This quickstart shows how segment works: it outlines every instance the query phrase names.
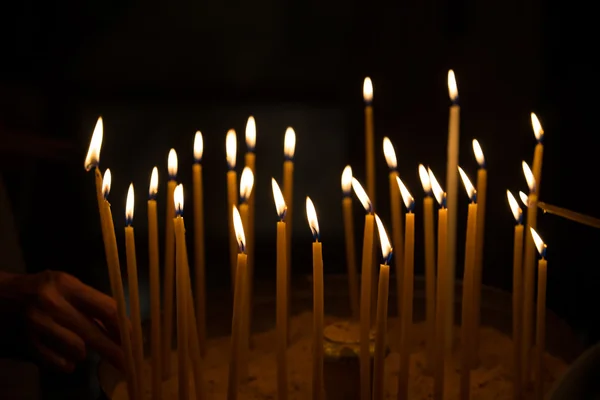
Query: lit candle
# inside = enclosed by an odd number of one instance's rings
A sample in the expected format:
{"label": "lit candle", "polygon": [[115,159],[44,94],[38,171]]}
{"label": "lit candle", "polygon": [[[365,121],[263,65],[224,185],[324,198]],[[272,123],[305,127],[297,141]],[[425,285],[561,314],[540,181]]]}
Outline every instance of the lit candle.
{"label": "lit candle", "polygon": [[400,354],[399,361],[398,388],[398,399],[408,399],[408,382],[410,365],[409,361],[410,357],[413,305],[414,275],[414,230],[415,226],[414,215],[414,199],[401,180],[397,177],[397,182],[405,205],[407,209],[405,227],[404,274],[403,283],[404,285],[402,293],[403,299],[403,307],[401,315]]}
{"label": "lit candle", "polygon": [[231,129],[227,132],[226,139],[226,158],[228,167],[227,178],[228,204],[227,204],[229,226],[229,231],[230,266],[231,274],[232,290],[235,292],[236,271],[238,248],[233,222],[233,217],[230,211],[235,204],[236,207],[238,202],[237,189],[237,175],[235,170],[237,153],[237,142],[235,130]]}
{"label": "lit candle", "polygon": [[[248,321],[252,322],[252,317],[253,305],[252,307],[253,291],[254,261],[255,235],[255,191],[252,190],[248,199],[248,207],[249,211],[248,218],[248,222],[245,226],[247,245],[247,254],[248,258],[247,267],[247,279],[249,283],[249,287]],[[256,175],[255,159],[256,131],[256,124],[253,116],[249,116],[246,126],[245,135],[247,150],[245,157],[245,167],[249,167],[253,174]],[[249,330],[251,332],[251,324]]]}
{"label": "lit candle", "polygon": [[431,183],[427,169],[421,164],[419,167],[419,174],[425,195],[423,202],[424,220],[425,282],[426,280],[426,349],[428,370],[433,371],[434,359],[435,316],[435,249],[434,228],[433,201]]}
{"label": "lit candle", "polygon": [[[287,272],[288,287],[287,292],[288,300],[288,310],[291,305],[291,267],[292,261],[291,250],[292,246],[293,200],[293,181],[294,165],[293,160],[295,151],[296,139],[296,135],[292,127],[287,127],[284,138],[284,155],[283,178],[283,194],[287,208],[285,220],[287,224],[286,229],[286,246],[287,252],[286,259],[288,271]],[[288,342],[290,333],[289,326],[289,313],[288,316]]]}
{"label": "lit candle", "polygon": [[388,303],[389,281],[389,262],[392,256],[392,248],[384,227],[378,215],[375,215],[376,222],[382,249],[383,262],[380,266],[377,307],[375,349],[374,355],[373,388],[373,400],[383,400],[385,396],[385,363]]}
{"label": "lit candle", "polygon": [[350,307],[353,319],[358,322],[359,316],[358,278],[357,276],[354,233],[354,227],[351,192],[352,188],[352,169],[348,164],[343,171],[341,181],[343,197],[342,203],[344,223],[345,238],[346,258],[348,275],[349,293]]}
{"label": "lit candle", "polygon": [[373,86],[370,77],[365,77],[363,85],[363,97],[365,104],[365,143],[366,159],[367,192],[372,202],[375,203],[376,185],[375,162],[374,137],[374,127],[372,102],[373,98]]}
{"label": "lit candle", "polygon": [[462,179],[470,201],[468,209],[467,226],[467,230],[465,244],[465,258],[463,284],[462,314],[461,323],[461,340],[462,344],[461,361],[461,368],[460,393],[461,399],[468,400],[470,396],[470,370],[472,367],[473,357],[472,342],[474,334],[473,329],[473,305],[474,267],[475,257],[476,235],[477,212],[476,191],[469,179],[462,169],[458,167]]}
{"label": "lit candle", "polygon": [[[396,278],[397,288],[397,293],[401,293],[403,286],[403,253],[404,241],[401,211],[401,204],[400,193],[396,179],[399,176],[397,170],[397,161],[394,147],[389,139],[386,136],[383,141],[383,151],[388,166],[390,170],[389,175],[389,182],[392,228],[392,240],[395,253]],[[402,310],[402,297],[400,294],[397,298],[397,310]]]}
{"label": "lit candle", "polygon": [[[523,314],[522,363],[522,368],[521,368],[523,384],[526,384],[531,378],[531,357],[533,333],[533,306],[534,294],[535,272],[535,247],[532,235],[525,235],[525,243],[523,269],[524,278],[523,297]],[[527,163],[523,161],[522,165],[524,173],[529,189],[527,217],[527,231],[531,228],[536,228],[537,212],[537,195],[536,182],[533,174]]]}
{"label": "lit candle", "polygon": [[[242,320],[241,336],[242,346],[240,356],[240,377],[241,381],[247,380],[248,372],[248,358],[250,331],[250,307],[251,303],[250,292],[252,285],[250,281],[250,268],[248,263],[244,289],[242,293],[243,299],[243,312],[241,316]],[[253,172],[249,167],[245,167],[240,178],[240,206],[239,210],[243,226],[248,226],[250,217],[249,205],[248,201],[253,192],[254,178]]]}
{"label": "lit candle", "polygon": [[87,172],[94,167],[95,182],[97,199],[102,228],[103,225],[103,215],[102,211],[104,198],[102,194],[102,176],[98,167],[103,136],[103,122],[102,117],[99,117],[95,126],[90,143],[90,145],[84,162],[84,166]]}
{"label": "lit candle", "polygon": [[474,276],[473,308],[474,320],[474,334],[472,346],[474,359],[477,359],[479,352],[479,344],[480,340],[479,336],[481,292],[483,259],[485,223],[487,180],[487,173],[484,155],[478,140],[474,139],[472,143],[475,157],[479,166],[477,177],[477,213],[476,238]]}
{"label": "lit candle", "polygon": [[133,350],[138,389],[138,393],[144,393],[143,382],[143,368],[144,362],[142,329],[138,283],[137,263],[136,256],[134,230],[132,225],[134,210],[134,190],[132,182],[129,187],[126,202],[126,219],[125,234],[126,256],[128,276],[131,324],[132,324],[133,342]]}
{"label": "lit candle", "polygon": [[195,310],[199,344],[202,357],[206,352],[206,347],[205,343],[206,337],[206,305],[205,263],[204,217],[203,194],[203,188],[202,167],[201,163],[203,155],[203,137],[201,132],[197,131],[195,135],[193,147],[194,158],[193,171],[193,203],[194,225],[194,256],[195,278]]}
{"label": "lit candle", "polygon": [[165,253],[164,276],[163,299],[164,304],[163,315],[163,328],[161,332],[163,335],[163,378],[171,377],[171,355],[174,302],[175,270],[174,262],[175,260],[175,240],[173,220],[175,216],[174,199],[174,191],[177,184],[176,179],[178,164],[177,155],[174,149],[171,149],[168,156],[168,171],[169,177],[167,189],[166,217],[165,224]]}
{"label": "lit candle", "polygon": [[279,221],[277,224],[276,281],[276,321],[277,339],[276,343],[277,379],[277,398],[281,400],[287,399],[287,360],[286,355],[288,330],[288,296],[287,292],[288,288],[288,271],[286,258],[287,254],[286,239],[287,241],[286,228],[286,205],[284,197],[275,179],[272,179],[272,187],[275,204]]}
{"label": "lit candle", "polygon": [[532,126],[537,143],[535,148],[533,162],[533,168],[532,172],[535,179],[536,185],[536,193],[539,198],[540,191],[541,175],[542,171],[543,155],[543,145],[544,131],[540,122],[536,114],[532,112],[531,117]]}
{"label": "lit candle", "polygon": [[371,381],[370,366],[371,362],[370,343],[371,309],[371,296],[373,272],[373,246],[374,224],[373,206],[367,194],[357,179],[352,178],[352,186],[355,193],[365,209],[366,213],[363,240],[360,310],[360,374],[361,400],[370,400],[371,392]]}
{"label": "lit candle", "polygon": [[[455,276],[457,220],[457,215],[458,175],[457,171],[459,154],[459,147],[460,107],[458,103],[458,93],[454,70],[449,70],[448,75],[448,84],[449,94],[452,104],[450,108],[448,134],[447,159],[447,176],[446,181],[447,189],[446,204],[448,211],[447,250],[447,267],[449,275],[453,280]],[[452,328],[454,317],[454,285],[450,285],[446,305],[447,309],[446,328],[446,346],[451,346],[453,329]]]}
{"label": "lit candle", "polygon": [[514,399],[521,399],[522,394],[521,373],[521,331],[522,319],[521,315],[522,305],[522,273],[523,251],[523,236],[522,211],[518,205],[517,201],[509,190],[507,190],[507,196],[510,207],[516,222],[514,233],[513,258],[513,319],[512,323],[513,345],[513,394]]}
{"label": "lit candle", "polygon": [[318,221],[316,211],[313,203],[308,196],[306,199],[306,207],[307,217],[314,240],[312,247],[313,263],[313,371],[312,400],[320,400],[324,399],[323,375],[323,364],[324,356],[323,343],[324,321],[324,296],[323,273],[322,245],[319,240],[320,236]]}
{"label": "lit candle", "polygon": [[536,378],[535,387],[535,399],[542,400],[544,396],[543,361],[543,357],[545,349],[545,334],[546,294],[547,272],[547,262],[545,259],[547,247],[534,228],[529,228],[538,251],[541,257],[538,261],[538,276],[537,299],[536,328],[536,359],[534,369],[534,374]]}

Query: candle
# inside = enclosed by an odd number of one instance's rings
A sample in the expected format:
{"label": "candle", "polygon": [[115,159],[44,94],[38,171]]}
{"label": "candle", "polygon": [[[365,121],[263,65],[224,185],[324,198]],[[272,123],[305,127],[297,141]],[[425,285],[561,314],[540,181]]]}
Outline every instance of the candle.
{"label": "candle", "polygon": [[435,252],[434,229],[433,202],[431,184],[428,171],[422,164],[418,166],[420,178],[425,194],[423,202],[424,218],[424,238],[426,295],[426,351],[429,371],[433,371],[434,357],[435,317]]}
{"label": "candle", "polygon": [[319,240],[320,236],[318,221],[316,211],[313,203],[309,197],[306,198],[306,207],[307,217],[314,240],[312,247],[313,261],[313,369],[312,400],[324,400],[323,373],[324,352],[323,345],[324,319],[324,296],[323,273],[322,245]]}
{"label": "candle", "polygon": [[[450,108],[449,117],[447,159],[447,176],[446,180],[447,190],[446,202],[448,211],[447,250],[447,259],[446,264],[449,275],[453,281],[455,275],[457,216],[458,173],[457,172],[459,152],[459,145],[460,107],[458,104],[458,93],[456,80],[453,69],[448,71],[448,84],[449,94],[452,104]],[[452,338],[454,315],[454,284],[449,284],[448,299],[446,303],[447,310],[446,327],[446,346],[450,347],[452,343]]]}
{"label": "candle", "polygon": [[476,240],[475,255],[474,278],[473,306],[474,314],[474,334],[472,347],[474,359],[476,362],[479,351],[479,341],[480,343],[479,333],[481,306],[481,293],[484,243],[485,222],[487,181],[487,172],[483,152],[478,141],[475,138],[472,143],[475,157],[479,166],[477,177],[477,209]]}
{"label": "candle", "polygon": [[380,265],[377,308],[375,350],[374,354],[373,387],[373,400],[383,400],[385,396],[385,366],[387,322],[389,279],[389,264],[392,254],[392,248],[384,227],[379,217],[375,215],[376,224],[378,229],[383,258],[383,264]]}
{"label": "candle", "polygon": [[177,155],[174,149],[171,149],[168,156],[168,171],[169,177],[167,189],[166,217],[165,222],[165,255],[163,296],[164,308],[162,336],[163,342],[163,378],[171,377],[171,362],[172,334],[173,322],[175,273],[174,269],[175,253],[175,241],[173,219],[175,217],[174,200],[174,191],[177,184],[176,179],[178,164]]}
{"label": "candle", "polygon": [[375,202],[376,186],[375,163],[374,136],[373,107],[372,109],[373,91],[373,86],[370,77],[365,77],[363,85],[363,97],[365,104],[365,150],[366,154],[365,161],[366,161],[367,191],[369,197],[373,203]]}
{"label": "candle", "polygon": [[371,377],[370,368],[371,364],[370,341],[371,311],[371,296],[373,272],[372,274],[374,225],[373,206],[367,194],[357,179],[352,178],[352,186],[355,193],[365,209],[366,213],[363,240],[360,310],[360,380],[361,400],[370,400],[371,392]]}
{"label": "candle", "polygon": [[514,399],[521,399],[522,394],[521,373],[521,328],[522,322],[521,318],[522,302],[522,284],[523,240],[522,212],[518,205],[517,201],[509,190],[507,190],[507,196],[510,207],[516,221],[514,232],[513,261],[513,332],[513,387]]}
{"label": "candle", "polygon": [[[292,262],[291,249],[292,245],[293,201],[293,179],[294,165],[293,160],[295,151],[296,137],[294,130],[289,126],[286,130],[284,138],[284,155],[283,178],[283,194],[287,208],[286,215],[286,236],[287,234],[286,245],[287,252],[286,259],[288,271],[287,273],[288,287],[287,292],[288,300],[288,309],[291,307],[291,266]],[[288,327],[288,342],[290,331]],[[288,315],[288,325],[289,327],[289,313]]]}
{"label": "candle", "polygon": [[158,237],[157,207],[156,198],[158,187],[158,168],[154,167],[151,174],[149,189],[148,212],[148,238],[149,260],[150,300],[151,332],[151,388],[154,399],[161,399],[162,395],[162,374],[161,351],[160,324],[160,281]]}
{"label": "candle", "polygon": [[398,400],[408,399],[408,385],[411,336],[412,326],[414,278],[414,212],[414,199],[401,180],[397,177],[397,182],[405,205],[407,209],[405,227],[404,272],[402,296],[403,296],[403,308],[401,314],[400,354],[399,361],[398,388]]}
{"label": "candle", "polygon": [[[247,279],[249,283],[249,288],[248,320],[251,324],[253,307],[252,305],[253,293],[254,260],[255,238],[255,194],[253,189],[248,199],[248,210],[249,208],[248,221],[246,226],[247,254],[248,258],[247,267]],[[249,168],[255,176],[256,174],[255,159],[256,131],[256,124],[253,116],[249,116],[246,126],[245,134],[247,150],[245,157],[245,166]],[[249,331],[251,331],[251,325],[250,326]]]}
{"label": "candle", "polygon": [[532,126],[537,143],[535,148],[533,162],[533,168],[532,172],[535,179],[536,185],[536,193],[539,198],[540,190],[541,179],[543,156],[543,145],[544,131],[540,122],[536,114],[532,112],[531,117]]}
{"label": "candle", "polygon": [[[237,192],[237,175],[235,169],[236,165],[237,147],[236,130],[231,129],[227,132],[226,139],[226,158],[228,167],[227,178],[227,184],[228,198],[227,209],[231,210],[234,205],[237,206],[238,201]],[[229,238],[230,260],[230,265],[232,285],[232,289],[235,294],[235,282],[237,278],[236,270],[238,249],[236,237],[233,224],[233,218],[231,212],[229,212],[228,223],[229,221]]]}
{"label": "candle", "polygon": [[193,203],[194,225],[194,242],[195,296],[195,308],[198,337],[200,350],[203,357],[206,353],[206,347],[205,343],[206,337],[206,305],[205,263],[204,219],[202,164],[201,163],[203,155],[203,137],[201,132],[197,131],[195,135],[193,147],[194,158],[193,171]]}
{"label": "candle", "polygon": [[[527,383],[531,377],[530,373],[530,369],[533,333],[533,305],[534,295],[535,267],[535,251],[533,239],[531,235],[526,235],[525,242],[523,269],[524,278],[523,287],[523,317],[522,344],[522,368],[521,368],[523,384]],[[527,220],[527,230],[536,227],[537,211],[537,198],[536,182],[533,174],[527,163],[523,161],[522,165],[524,173],[529,189]]]}
{"label": "candle", "polygon": [[545,213],[553,214],[577,223],[589,226],[598,229],[600,228],[600,219],[583,214],[560,207],[542,202],[537,202],[537,207]]}
{"label": "candle", "polygon": [[130,310],[133,338],[133,350],[138,389],[139,394],[144,392],[143,383],[143,368],[144,362],[142,328],[138,283],[137,263],[136,256],[134,232],[132,225],[134,209],[134,190],[132,182],[129,187],[126,202],[126,224],[125,228],[126,248],[126,256],[128,276],[130,306]]}
{"label": "candle", "polygon": [[469,179],[462,169],[458,167],[462,179],[470,201],[468,209],[466,238],[465,243],[465,261],[464,268],[462,310],[461,327],[461,341],[462,345],[461,360],[461,368],[460,393],[461,399],[469,400],[470,395],[470,370],[473,365],[473,356],[472,341],[474,336],[473,327],[473,301],[474,271],[476,236],[477,210],[476,195],[476,191]]}
{"label": "candle", "polygon": [[541,238],[533,228],[529,228],[538,251],[541,257],[538,262],[538,276],[536,326],[536,347],[537,351],[534,369],[534,374],[536,378],[535,387],[535,399],[542,400],[544,397],[543,361],[543,357],[545,349],[545,334],[546,294],[547,272],[547,262],[545,258],[547,247]]}
{"label": "candle", "polygon": [[434,381],[434,400],[443,400],[444,396],[445,358],[446,354],[445,337],[445,323],[446,309],[445,305],[449,285],[454,283],[448,274],[446,262],[447,248],[447,210],[445,207],[445,198],[443,190],[439,184],[432,171],[428,168],[429,179],[433,193],[440,207],[438,211],[438,231],[437,264],[436,305],[435,309],[436,315],[435,323],[434,360],[434,369],[433,373]]}
{"label": "candle", "polygon": [[342,203],[344,224],[346,259],[348,275],[349,295],[351,313],[353,320],[358,321],[359,317],[358,277],[357,276],[355,248],[354,231],[354,225],[352,209],[352,200],[351,196],[352,184],[352,169],[348,164],[343,171],[341,181],[343,197]]}
{"label": "candle", "polygon": [[[401,212],[400,195],[396,179],[399,176],[397,170],[397,161],[394,147],[389,139],[386,136],[383,141],[383,148],[385,159],[390,170],[389,175],[389,182],[392,228],[392,240],[394,249],[396,256],[394,261],[396,268],[396,275],[397,293],[401,293],[403,286],[403,250],[404,242]],[[397,308],[399,314],[402,309],[402,297],[400,294],[397,298]]]}
{"label": "candle", "polygon": [[287,399],[287,360],[286,355],[288,330],[288,277],[287,260],[286,262],[287,253],[286,240],[287,240],[285,219],[286,215],[286,205],[284,197],[276,181],[272,177],[272,187],[275,204],[279,221],[277,225],[276,277],[276,321],[277,339],[276,343],[277,381],[277,399],[282,400]]}

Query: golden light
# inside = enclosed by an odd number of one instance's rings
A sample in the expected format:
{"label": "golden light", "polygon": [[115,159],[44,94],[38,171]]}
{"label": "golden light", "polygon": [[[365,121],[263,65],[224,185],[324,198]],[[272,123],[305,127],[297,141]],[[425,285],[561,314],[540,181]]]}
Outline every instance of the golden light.
{"label": "golden light", "polygon": [[532,236],[537,249],[541,257],[544,258],[545,256],[546,251],[547,247],[540,236],[539,235],[534,228],[530,227],[531,234]]}
{"label": "golden light", "polygon": [[375,214],[375,218],[379,235],[383,258],[384,260],[384,264],[387,265],[390,260],[392,253],[392,249],[390,241],[385,229],[381,220],[377,214]]}
{"label": "golden light", "polygon": [[390,169],[395,170],[397,167],[397,160],[395,152],[393,145],[388,137],[384,137],[383,142],[383,148],[384,154],[386,161],[387,164]]}
{"label": "golden light", "polygon": [[428,172],[430,181],[432,188],[433,193],[437,201],[440,206],[444,206],[444,192],[441,186],[438,182],[430,168],[428,168]]}
{"label": "golden light", "polygon": [[458,167],[459,173],[460,175],[468,195],[469,199],[474,202],[474,197],[476,193],[476,191],[470,180],[466,174],[462,169],[461,167]]}
{"label": "golden light", "polygon": [[522,165],[522,166],[525,177],[530,193],[534,193],[536,190],[536,185],[535,178],[528,164],[524,161],[523,160]]}
{"label": "golden light", "polygon": [[352,187],[356,195],[367,213],[371,213],[373,210],[372,204],[367,194],[364,189],[360,183],[357,179],[353,177],[352,180]]}
{"label": "golden light", "polygon": [[197,131],[195,134],[193,148],[194,158],[196,162],[200,162],[202,161],[203,153],[203,137],[201,132]]}
{"label": "golden light", "polygon": [[168,167],[169,179],[175,179],[178,171],[178,160],[176,151],[172,148],[169,152],[168,157]]}
{"label": "golden light", "polygon": [[247,121],[245,133],[247,147],[250,152],[254,151],[256,140],[256,125],[255,120],[253,116],[249,116],[248,120]]}
{"label": "golden light", "polygon": [[243,203],[247,201],[251,194],[253,188],[254,182],[254,176],[252,171],[249,167],[245,167],[242,173],[240,180],[240,202]]}
{"label": "golden light", "polygon": [[134,209],[134,190],[133,183],[130,183],[126,199],[126,225],[131,225],[133,219]]}
{"label": "golden light", "polygon": [[519,192],[520,199],[525,207],[528,207],[529,205],[529,201],[528,197],[524,192],[520,191]]}
{"label": "golden light", "polygon": [[522,211],[519,206],[517,201],[513,194],[508,189],[507,191],[507,196],[509,204],[510,207],[516,222],[520,224],[522,219]]}
{"label": "golden light", "polygon": [[84,162],[84,166],[87,172],[93,167],[98,167],[103,137],[103,122],[102,117],[99,117],[95,126],[92,136],[87,154]]}
{"label": "golden light", "polygon": [[294,129],[291,127],[287,127],[284,138],[284,156],[286,160],[292,160],[294,156],[295,151],[296,139],[296,135]]}
{"label": "golden light", "polygon": [[451,68],[448,72],[448,82],[449,96],[452,101],[453,102],[457,102],[456,101],[458,97],[458,93],[457,84],[454,72]]}
{"label": "golden light", "polygon": [[477,139],[473,139],[473,149],[475,157],[480,168],[484,168],[485,166],[485,159],[480,145]]}
{"label": "golden light", "polygon": [[306,207],[307,217],[312,234],[315,241],[319,241],[320,234],[317,216],[315,208],[313,203],[311,199],[307,195],[306,202]]}
{"label": "golden light", "polygon": [[538,142],[542,140],[544,135],[544,131],[540,122],[538,118],[535,113],[532,112],[531,115],[532,129],[533,127],[534,134]]}
{"label": "golden light", "polygon": [[287,207],[283,195],[279,186],[276,180],[272,177],[272,187],[274,199],[278,216],[282,220],[284,219]]}
{"label": "golden light", "polygon": [[236,133],[234,129],[230,129],[227,133],[226,138],[226,158],[229,169],[231,170],[235,169],[236,164],[237,146],[237,142]]}
{"label": "golden light", "polygon": [[149,191],[149,195],[150,199],[154,199],[156,197],[158,189],[158,170],[156,166],[155,166],[152,171],[150,180]]}
{"label": "golden light", "polygon": [[104,199],[106,199],[110,191],[111,186],[112,176],[110,169],[106,169],[106,170],[103,177],[103,182],[102,191]]}
{"label": "golden light", "polygon": [[183,184],[179,184],[175,187],[174,194],[174,203],[175,207],[176,215],[180,216],[183,214],[184,198]]}
{"label": "golden light", "polygon": [[403,201],[406,207],[409,212],[412,212],[414,205],[414,199],[406,187],[400,179],[399,177],[396,177],[397,183],[399,187]]}
{"label": "golden light", "polygon": [[363,98],[366,103],[371,103],[373,99],[373,87],[372,82],[370,77],[366,77],[364,80],[363,87]]}
{"label": "golden light", "polygon": [[422,164],[419,164],[419,174],[420,178],[424,191],[427,195],[430,195],[432,190],[431,183],[428,171],[427,170]]}
{"label": "golden light", "polygon": [[352,188],[352,169],[350,165],[347,165],[344,169],[341,178],[341,185],[344,196],[349,196],[351,192]]}
{"label": "golden light", "polygon": [[245,237],[244,229],[241,217],[238,210],[236,206],[234,205],[232,210],[233,214],[233,223],[237,241],[238,243],[239,250],[241,253],[245,253],[246,242]]}

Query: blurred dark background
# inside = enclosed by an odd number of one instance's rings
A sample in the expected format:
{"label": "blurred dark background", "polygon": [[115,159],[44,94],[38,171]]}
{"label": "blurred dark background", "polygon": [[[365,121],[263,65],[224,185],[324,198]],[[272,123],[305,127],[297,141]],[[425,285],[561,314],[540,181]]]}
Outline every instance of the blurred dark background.
{"label": "blurred dark background", "polygon": [[[387,135],[395,145],[401,176],[417,200],[418,240],[422,237],[420,221],[422,192],[417,172],[419,162],[430,166],[444,187],[448,110],[447,69],[455,69],[462,109],[460,164],[474,180],[477,167],[471,148],[471,139],[478,138],[486,156],[489,178],[485,249],[484,284],[509,290],[511,285],[513,221],[504,190],[526,190],[520,160],[531,162],[535,143],[529,112],[536,111],[546,132],[541,200],[600,217],[594,185],[597,170],[596,121],[598,78],[593,50],[598,36],[592,15],[578,6],[555,1],[478,2],[467,0],[430,2],[249,2],[113,1],[23,2],[4,5],[0,15],[0,167],[11,198],[28,270],[33,272],[48,268],[65,270],[98,287],[108,288],[92,177],[82,166],[96,118],[103,115],[105,127],[100,166],[113,169],[113,188],[110,195],[119,242],[123,246],[125,194],[130,181],[135,183],[136,197],[135,223],[140,269],[146,265],[146,199],[151,168],[157,164],[160,174],[160,219],[163,224],[167,153],[172,146],[179,152],[179,179],[191,194],[192,137],[198,128],[204,135],[205,205],[209,288],[228,285],[226,225],[225,134],[230,127],[238,132],[238,174],[243,169],[244,129],[247,117],[254,114],[257,122],[257,202],[258,278],[273,279],[275,268],[275,213],[269,179],[282,179],[283,135],[288,125],[297,133],[294,230],[294,275],[309,274],[311,234],[304,213],[304,197],[309,194],[316,205],[321,226],[326,273],[344,272],[340,177],[344,165],[352,164],[356,178],[364,182],[364,155],[362,81],[367,74],[373,78],[378,182],[377,206],[389,227],[389,188],[381,141]],[[596,311],[600,271],[594,246],[600,239],[599,231],[548,215],[540,215],[539,232],[547,243],[549,264],[548,305],[574,327],[587,346],[600,338],[600,324]],[[461,202],[459,239],[464,233],[467,199],[460,185]],[[356,202],[357,246],[361,239],[363,213]],[[422,244],[417,244],[417,273],[422,273]],[[456,271],[461,273],[462,245]]]}

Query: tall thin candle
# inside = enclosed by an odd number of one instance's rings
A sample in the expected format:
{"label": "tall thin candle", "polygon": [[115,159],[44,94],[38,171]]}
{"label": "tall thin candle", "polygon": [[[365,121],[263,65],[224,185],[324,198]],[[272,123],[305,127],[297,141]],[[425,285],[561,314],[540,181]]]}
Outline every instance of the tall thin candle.
{"label": "tall thin candle", "polygon": [[533,228],[529,228],[538,251],[541,257],[538,262],[538,276],[537,299],[536,328],[536,356],[534,368],[534,374],[536,378],[535,385],[535,396],[536,400],[542,400],[544,396],[543,356],[545,349],[545,333],[546,295],[547,273],[547,262],[545,258],[547,247],[541,238]]}
{"label": "tall thin candle", "polygon": [[[244,288],[242,292],[243,300],[243,306],[241,336],[242,346],[240,350],[240,378],[243,382],[248,376],[248,357],[250,334],[250,312],[251,300],[250,295],[251,291],[250,274],[250,267],[248,263]],[[248,200],[253,192],[254,178],[252,171],[249,167],[245,167],[240,178],[240,205],[239,210],[243,226],[248,226],[250,217],[250,213]]]}
{"label": "tall thin candle", "polygon": [[204,218],[204,203],[203,188],[202,165],[201,163],[203,155],[203,137],[201,132],[197,131],[195,135],[193,147],[194,163],[192,168],[193,176],[193,204],[194,226],[194,258],[195,280],[194,288],[195,298],[195,307],[198,338],[201,353],[203,357],[206,352],[206,303],[205,262]]}
{"label": "tall thin candle", "polygon": [[[252,190],[248,199],[248,221],[246,225],[247,251],[248,260],[247,265],[247,278],[249,291],[248,320],[250,324],[249,331],[251,331],[252,314],[253,310],[252,301],[253,297],[254,267],[255,232],[255,191]],[[249,116],[246,126],[245,135],[247,150],[245,157],[245,166],[251,170],[254,176],[256,176],[256,158],[255,154],[256,136],[256,124],[253,116]]]}
{"label": "tall thin candle", "polygon": [[[283,194],[287,208],[286,215],[286,250],[287,252],[286,259],[288,271],[287,272],[288,287],[287,292],[288,310],[291,306],[291,268],[292,260],[291,251],[292,247],[293,213],[293,194],[294,158],[296,142],[296,134],[292,127],[287,127],[284,138],[284,154],[283,177]],[[290,334],[289,325],[289,313],[288,316],[288,343]]]}
{"label": "tall thin candle", "polygon": [[352,186],[352,169],[348,164],[343,171],[341,181],[343,197],[342,203],[344,224],[346,258],[348,278],[350,307],[353,320],[358,321],[359,317],[358,276],[357,278],[354,230],[354,225],[351,194]]}
{"label": "tall thin candle", "polygon": [[236,237],[233,224],[233,217],[231,213],[231,210],[234,205],[237,206],[238,200],[237,192],[238,188],[237,183],[237,175],[235,170],[237,153],[237,142],[235,130],[231,129],[227,132],[226,139],[226,158],[228,167],[227,178],[227,189],[228,193],[227,202],[229,229],[228,228],[229,236],[230,265],[232,290],[233,289],[235,294],[236,271],[238,248]]}
{"label": "tall thin candle", "polygon": [[479,352],[479,344],[480,340],[479,333],[481,306],[481,288],[482,282],[483,260],[485,221],[487,184],[487,173],[484,155],[478,140],[474,139],[472,143],[475,157],[479,166],[477,177],[477,213],[476,236],[474,275],[473,301],[474,328],[474,335],[472,344],[474,360],[477,359]]}
{"label": "tall thin candle", "polygon": [[363,98],[365,103],[365,107],[364,111],[365,115],[365,150],[366,154],[365,158],[366,166],[366,172],[367,192],[369,197],[373,203],[375,202],[376,186],[375,161],[374,123],[373,116],[373,109],[372,105],[373,97],[373,85],[370,77],[365,77],[363,85]]}

